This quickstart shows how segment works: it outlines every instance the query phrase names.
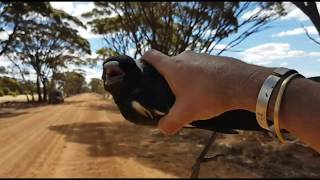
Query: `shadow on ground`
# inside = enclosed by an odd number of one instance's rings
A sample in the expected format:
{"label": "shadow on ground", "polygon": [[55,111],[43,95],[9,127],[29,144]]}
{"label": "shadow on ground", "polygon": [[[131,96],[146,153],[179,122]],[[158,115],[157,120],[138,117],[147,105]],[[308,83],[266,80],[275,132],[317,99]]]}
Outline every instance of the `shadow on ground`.
{"label": "shadow on ground", "polygon": [[9,108],[20,109],[24,109],[38,107],[48,105],[48,103],[44,102],[28,102],[30,103],[26,102],[19,102],[11,101],[13,102],[8,102],[0,103],[0,108]]}
{"label": "shadow on ground", "polygon": [[0,112],[0,118],[6,118],[13,117],[21,115],[27,114],[27,112]]}

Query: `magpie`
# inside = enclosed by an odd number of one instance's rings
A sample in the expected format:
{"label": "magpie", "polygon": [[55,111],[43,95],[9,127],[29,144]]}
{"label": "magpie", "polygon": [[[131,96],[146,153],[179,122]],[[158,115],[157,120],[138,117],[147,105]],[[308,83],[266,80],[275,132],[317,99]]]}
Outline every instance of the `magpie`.
{"label": "magpie", "polygon": [[[142,59],[136,60],[126,55],[108,57],[103,63],[103,68],[102,77],[104,84],[104,89],[110,93],[113,97],[114,101],[125,119],[135,124],[150,126],[157,126],[159,119],[167,114],[175,101],[175,97],[168,84],[164,78],[153,66]],[[206,162],[210,159],[215,159],[217,156],[209,158],[204,157],[209,147],[213,143],[215,133],[234,134],[238,134],[237,130],[254,131],[267,131],[259,126],[254,113],[243,109],[237,109],[235,110],[228,111],[218,116],[208,119],[195,121],[189,124],[189,126],[202,129],[213,131],[212,135],[204,149],[199,156],[195,165],[194,165],[191,177],[197,177],[198,175],[201,162]]]}
{"label": "magpie", "polygon": [[[169,110],[175,102],[175,97],[163,76],[152,66],[144,60],[137,60],[125,55],[119,55],[121,56],[110,57],[104,61],[102,78],[104,83],[105,90],[111,93],[121,113],[125,119],[136,124],[154,126],[158,125],[158,120],[163,116],[167,114]],[[241,130],[264,131],[257,122],[254,113],[246,110],[239,109],[226,112],[216,117],[206,120],[200,120],[190,123],[191,126],[199,128],[228,134],[233,134],[237,132],[234,130]]]}

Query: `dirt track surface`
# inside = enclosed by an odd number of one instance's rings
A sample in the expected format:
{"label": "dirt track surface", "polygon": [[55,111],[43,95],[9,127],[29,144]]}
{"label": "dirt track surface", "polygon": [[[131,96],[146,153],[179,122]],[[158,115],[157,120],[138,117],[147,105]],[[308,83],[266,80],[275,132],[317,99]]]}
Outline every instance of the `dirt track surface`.
{"label": "dirt track surface", "polygon": [[[191,167],[201,150],[210,133],[206,131],[190,129],[186,129],[174,136],[164,136],[157,129],[148,127],[134,125],[124,120],[111,100],[103,100],[100,96],[93,94],[83,94],[67,98],[64,104],[58,105],[47,105],[30,108],[9,109],[2,108],[0,112],[0,177],[156,177],[189,177]],[[260,133],[242,133],[238,135],[220,135],[211,152],[216,152],[228,154],[215,161],[201,165],[200,177],[320,177],[320,155],[311,149],[301,145],[293,144],[281,145],[271,137]]]}

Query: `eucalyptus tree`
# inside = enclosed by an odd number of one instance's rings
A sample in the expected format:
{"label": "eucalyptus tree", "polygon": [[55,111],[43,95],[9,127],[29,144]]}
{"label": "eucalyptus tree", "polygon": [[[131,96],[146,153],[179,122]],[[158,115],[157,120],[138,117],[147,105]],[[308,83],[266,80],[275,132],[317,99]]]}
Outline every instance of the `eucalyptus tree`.
{"label": "eucalyptus tree", "polygon": [[[80,20],[68,14],[63,11],[55,9],[49,5],[50,9],[48,14],[44,15],[38,12],[30,11],[24,15],[20,23],[23,27],[23,28],[16,30],[14,38],[8,47],[6,54],[16,60],[19,60],[28,65],[35,71],[37,90],[39,101],[47,101],[47,90],[48,78],[51,76],[60,68],[66,67],[70,64],[77,64],[86,63],[80,57],[90,53],[90,45],[88,41],[80,36],[77,30],[79,26],[86,28]],[[43,87],[43,99],[41,96],[41,83]],[[38,2],[34,2],[36,5]]]}
{"label": "eucalyptus tree", "polygon": [[[149,48],[154,48],[168,55],[175,55],[180,53],[187,49],[200,52],[220,54],[224,51],[237,45],[251,35],[269,27],[268,24],[286,13],[280,2],[231,2],[215,1],[209,2],[202,1],[180,2],[95,2],[95,8],[91,11],[82,15],[83,17],[88,18],[88,23],[92,28],[93,32],[103,35],[107,48],[122,54],[126,54],[133,49],[135,57],[142,55],[145,50]],[[222,41],[232,35],[236,35],[226,43],[224,47],[217,48]]]}

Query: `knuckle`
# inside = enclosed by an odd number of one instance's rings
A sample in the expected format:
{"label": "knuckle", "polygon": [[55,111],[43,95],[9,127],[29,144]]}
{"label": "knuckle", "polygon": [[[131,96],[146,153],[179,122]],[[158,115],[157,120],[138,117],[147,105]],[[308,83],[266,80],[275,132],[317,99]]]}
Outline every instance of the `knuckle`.
{"label": "knuckle", "polygon": [[186,50],[181,53],[183,55],[189,55],[194,53],[194,52],[190,50]]}
{"label": "knuckle", "polygon": [[152,49],[149,50],[144,53],[142,57],[145,58],[147,58],[156,54],[156,50]]}

